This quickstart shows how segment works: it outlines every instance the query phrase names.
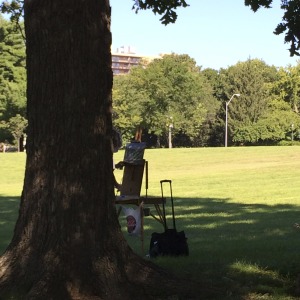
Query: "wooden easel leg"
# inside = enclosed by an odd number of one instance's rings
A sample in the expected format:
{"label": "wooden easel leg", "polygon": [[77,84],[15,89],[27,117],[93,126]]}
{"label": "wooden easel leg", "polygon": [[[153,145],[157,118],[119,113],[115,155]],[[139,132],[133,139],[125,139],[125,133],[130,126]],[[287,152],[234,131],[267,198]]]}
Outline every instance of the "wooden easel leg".
{"label": "wooden easel leg", "polygon": [[143,206],[143,202],[140,206],[140,210],[141,222],[141,245],[142,257],[144,254],[144,219]]}

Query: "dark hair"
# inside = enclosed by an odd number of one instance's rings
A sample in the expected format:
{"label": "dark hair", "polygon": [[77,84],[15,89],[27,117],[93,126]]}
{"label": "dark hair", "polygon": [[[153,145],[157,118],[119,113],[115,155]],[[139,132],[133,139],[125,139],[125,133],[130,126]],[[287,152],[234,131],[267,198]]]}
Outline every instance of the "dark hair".
{"label": "dark hair", "polygon": [[112,139],[113,147],[113,151],[116,152],[122,147],[122,138],[120,132],[114,128],[112,130]]}

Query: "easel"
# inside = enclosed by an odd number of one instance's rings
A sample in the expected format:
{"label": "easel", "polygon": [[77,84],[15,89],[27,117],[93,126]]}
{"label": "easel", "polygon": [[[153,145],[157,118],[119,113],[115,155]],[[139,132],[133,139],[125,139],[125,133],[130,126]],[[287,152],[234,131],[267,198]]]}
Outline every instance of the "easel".
{"label": "easel", "polygon": [[[124,168],[122,186],[120,190],[120,195],[116,197],[115,203],[119,205],[135,205],[140,207],[141,233],[141,250],[144,254],[144,216],[150,216],[160,223],[164,226],[165,222],[164,215],[162,211],[160,206],[166,198],[158,197],[148,197],[148,162],[144,159],[134,163],[129,163],[123,162]],[[146,191],[145,196],[140,196],[141,189],[143,176],[145,171],[145,185]],[[153,214],[149,209],[144,209],[144,205],[154,205],[157,214]],[[120,206],[118,209],[118,217],[122,209]]]}

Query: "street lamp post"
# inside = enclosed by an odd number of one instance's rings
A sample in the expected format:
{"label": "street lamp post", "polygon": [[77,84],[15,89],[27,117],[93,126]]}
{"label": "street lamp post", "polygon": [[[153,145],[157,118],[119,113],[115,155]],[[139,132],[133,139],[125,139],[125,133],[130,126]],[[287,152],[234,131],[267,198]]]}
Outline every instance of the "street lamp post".
{"label": "street lamp post", "polygon": [[291,127],[292,131],[291,136],[292,145],[293,145],[294,135],[294,124],[292,124]]}
{"label": "street lamp post", "polygon": [[171,116],[169,117],[169,121],[168,130],[169,128],[168,136],[168,140],[169,148],[172,148],[172,137],[173,121],[173,117]]}
{"label": "street lamp post", "polygon": [[172,122],[169,126],[169,137],[168,138],[169,148],[172,148],[172,130],[173,126]]}
{"label": "street lamp post", "polygon": [[225,147],[227,147],[228,133],[228,106],[231,101],[231,100],[235,97],[233,96],[240,97],[240,94],[233,94],[229,101],[226,102],[226,111],[225,126]]}

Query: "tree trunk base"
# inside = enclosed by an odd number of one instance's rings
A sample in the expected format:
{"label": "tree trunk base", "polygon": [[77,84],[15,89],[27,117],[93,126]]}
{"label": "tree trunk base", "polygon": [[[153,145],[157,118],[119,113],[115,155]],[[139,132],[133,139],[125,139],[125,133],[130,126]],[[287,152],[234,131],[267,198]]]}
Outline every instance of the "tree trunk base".
{"label": "tree trunk base", "polygon": [[[201,294],[205,293],[206,298],[209,293],[215,294],[214,291],[208,293],[207,289],[202,287],[200,283],[194,282],[187,279],[179,279],[156,265],[150,261],[146,261],[137,255],[131,252],[126,264],[124,270],[120,270],[115,262],[108,258],[95,263],[92,268],[82,268],[75,270],[68,268],[64,270],[54,263],[51,268],[48,268],[48,272],[39,273],[43,268],[31,263],[31,266],[22,266],[20,262],[16,260],[12,265],[7,253],[0,258],[0,300],[17,299],[32,299],[75,300],[119,300],[117,299],[128,300],[142,299],[145,300],[182,299],[187,300],[198,299],[202,299]],[[25,267],[29,268],[25,271]]]}

